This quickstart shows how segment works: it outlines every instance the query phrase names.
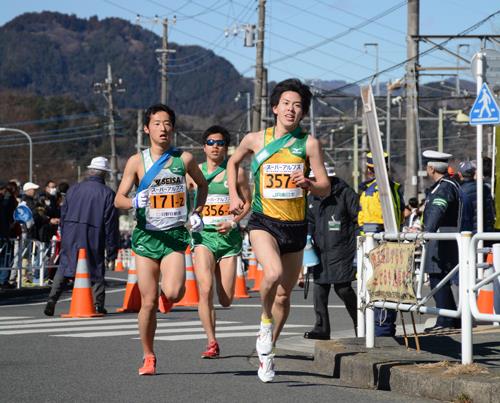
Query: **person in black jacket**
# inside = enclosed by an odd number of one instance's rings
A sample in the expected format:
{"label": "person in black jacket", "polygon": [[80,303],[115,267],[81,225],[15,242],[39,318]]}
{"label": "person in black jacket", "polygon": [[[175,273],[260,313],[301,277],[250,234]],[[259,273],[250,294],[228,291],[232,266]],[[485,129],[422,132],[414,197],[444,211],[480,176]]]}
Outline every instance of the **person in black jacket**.
{"label": "person in black jacket", "polygon": [[312,330],[305,332],[304,337],[310,339],[330,339],[331,330],[328,309],[328,303],[329,295],[332,284],[337,295],[342,299],[353,321],[356,331],[357,319],[357,299],[356,294],[351,286],[351,282],[355,279],[355,268],[353,264],[356,248],[357,217],[359,209],[359,199],[355,191],[343,180],[335,176],[333,167],[327,167],[327,172],[331,185],[331,194],[323,198],[309,195],[308,200],[308,232],[312,238],[321,263],[313,268],[314,288],[314,309],[316,316],[316,322]]}
{"label": "person in black jacket", "polygon": [[104,281],[105,263],[105,258],[109,261],[115,260],[119,246],[118,212],[114,205],[115,192],[105,185],[105,177],[110,170],[108,160],[103,157],[92,158],[91,164],[87,168],[87,179],[69,188],[65,202],[62,206],[61,213],[61,249],[60,264],[53,281],[52,288],[44,312],[48,316],[53,316],[56,303],[64,290],[68,278],[74,277],[76,272],[78,254],[79,248],[85,248],[87,255],[87,265],[93,286],[96,309],[99,313],[107,313],[104,307],[105,297],[105,285]]}
{"label": "person in black jacket", "polygon": [[[456,233],[468,228],[464,228],[464,223],[470,222],[471,204],[458,183],[448,175],[448,161],[452,156],[448,154],[431,150],[427,150],[422,153],[425,160],[427,173],[430,179],[434,182],[427,193],[423,217],[424,231],[432,233],[438,232],[445,233]],[[457,265],[459,260],[457,241],[430,240],[426,242],[426,251],[424,265],[424,271],[428,273],[431,290],[435,288],[448,273]],[[457,309],[450,283],[448,280],[434,295],[436,307],[451,310]],[[425,333],[437,332],[451,328],[461,328],[460,319],[442,316],[438,316],[435,326],[424,329]]]}

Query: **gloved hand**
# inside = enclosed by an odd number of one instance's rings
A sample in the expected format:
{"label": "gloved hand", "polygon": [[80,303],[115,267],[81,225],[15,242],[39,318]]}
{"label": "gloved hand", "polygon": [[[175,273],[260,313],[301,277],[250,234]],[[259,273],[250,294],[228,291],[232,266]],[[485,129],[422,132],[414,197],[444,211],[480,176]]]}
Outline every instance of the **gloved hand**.
{"label": "gloved hand", "polygon": [[135,196],[132,201],[132,205],[135,209],[139,208],[143,208],[147,206],[149,201],[149,193],[148,189],[146,189],[139,192],[135,195]]}
{"label": "gloved hand", "polygon": [[194,232],[200,232],[204,229],[204,224],[202,219],[198,212],[194,211],[189,218],[189,221],[191,226],[191,230]]}

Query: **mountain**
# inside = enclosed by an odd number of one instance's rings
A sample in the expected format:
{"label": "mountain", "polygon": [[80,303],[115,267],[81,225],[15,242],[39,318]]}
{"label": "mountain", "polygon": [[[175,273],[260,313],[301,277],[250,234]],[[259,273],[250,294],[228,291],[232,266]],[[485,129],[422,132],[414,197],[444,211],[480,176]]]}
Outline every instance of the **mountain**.
{"label": "mountain", "polygon": [[[100,21],[96,16],[86,19],[54,12],[25,13],[0,27],[0,89],[22,90],[44,96],[69,94],[86,103],[92,103],[96,101],[92,83],[104,81],[107,71],[107,63],[111,63],[114,77],[122,77],[127,93],[115,95],[115,103],[120,108],[142,108],[159,100],[160,76],[155,50],[161,46],[161,38],[152,32],[118,18],[107,18]],[[252,87],[251,80],[240,75],[230,62],[199,46],[180,46],[171,42],[168,47],[176,51],[169,59],[169,104],[180,114],[208,116],[244,108],[233,101],[238,91],[250,91]]]}

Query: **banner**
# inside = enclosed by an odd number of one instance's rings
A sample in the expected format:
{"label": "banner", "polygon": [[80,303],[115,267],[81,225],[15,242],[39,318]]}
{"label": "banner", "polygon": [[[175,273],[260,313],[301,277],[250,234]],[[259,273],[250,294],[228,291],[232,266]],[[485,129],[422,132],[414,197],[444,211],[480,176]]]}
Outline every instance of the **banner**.
{"label": "banner", "polygon": [[405,243],[387,242],[379,246],[369,252],[369,259],[373,269],[373,275],[366,285],[369,292],[371,301],[383,300],[387,301],[405,303],[417,303],[413,286],[414,262],[415,243]]}

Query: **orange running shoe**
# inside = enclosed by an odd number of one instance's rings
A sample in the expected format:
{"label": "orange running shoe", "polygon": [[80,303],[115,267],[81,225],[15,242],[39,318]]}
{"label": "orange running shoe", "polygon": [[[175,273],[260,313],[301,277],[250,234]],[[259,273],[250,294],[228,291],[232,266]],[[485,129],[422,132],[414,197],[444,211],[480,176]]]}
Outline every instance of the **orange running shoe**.
{"label": "orange running shoe", "polygon": [[140,376],[141,375],[155,375],[156,373],[156,357],[153,355],[146,355],[143,360],[143,365],[138,371]]}
{"label": "orange running shoe", "polygon": [[211,359],[219,357],[220,353],[219,345],[218,345],[217,341],[212,341],[214,342],[210,342],[207,346],[207,350],[202,353],[201,358],[207,359]]}

